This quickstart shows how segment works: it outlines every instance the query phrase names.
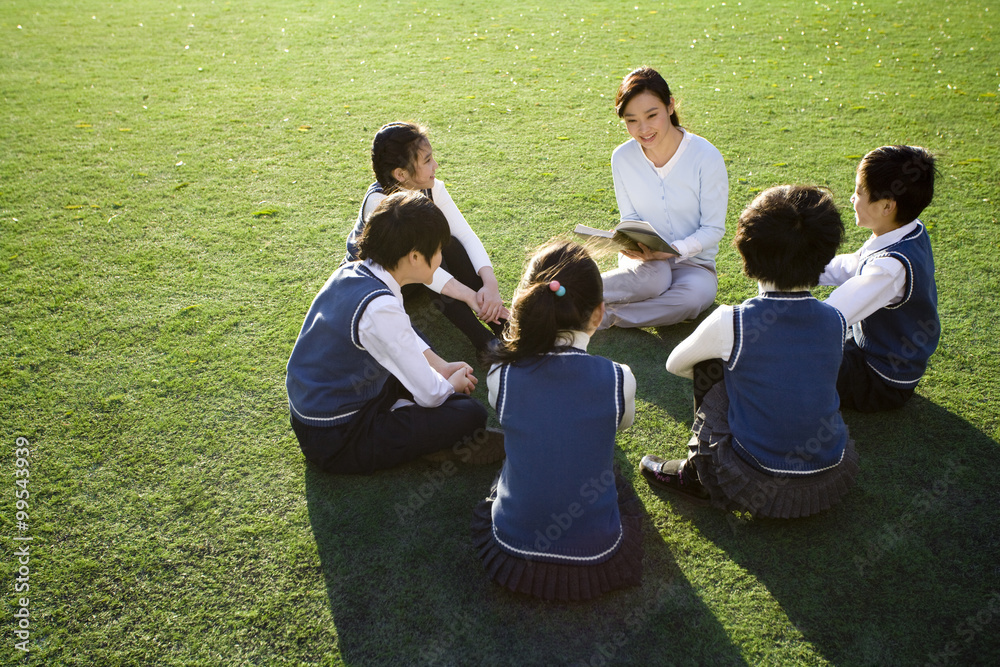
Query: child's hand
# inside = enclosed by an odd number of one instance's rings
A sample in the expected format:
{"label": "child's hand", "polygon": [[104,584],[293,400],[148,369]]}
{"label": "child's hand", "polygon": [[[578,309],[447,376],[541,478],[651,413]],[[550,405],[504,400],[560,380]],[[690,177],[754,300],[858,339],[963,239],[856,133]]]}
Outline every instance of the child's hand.
{"label": "child's hand", "polygon": [[478,307],[476,309],[478,316],[483,322],[490,323],[498,323],[499,319],[509,317],[509,313],[506,313],[498,288],[494,285],[486,285],[477,292],[476,298]]}
{"label": "child's hand", "polygon": [[455,367],[448,378],[456,393],[471,394],[474,390],[478,382],[477,378],[474,376],[472,367],[463,362],[453,362],[446,365],[449,367]]}
{"label": "child's hand", "polygon": [[647,246],[638,242],[641,252],[637,252],[623,249],[622,254],[631,259],[642,261],[663,260],[679,256],[672,253],[652,250]]}

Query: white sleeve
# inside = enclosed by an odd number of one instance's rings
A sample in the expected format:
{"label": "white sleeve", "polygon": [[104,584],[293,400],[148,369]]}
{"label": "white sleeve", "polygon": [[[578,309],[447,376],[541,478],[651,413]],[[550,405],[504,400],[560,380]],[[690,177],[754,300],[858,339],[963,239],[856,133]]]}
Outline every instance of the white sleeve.
{"label": "white sleeve", "polygon": [[450,382],[430,366],[423,353],[430,347],[413,330],[409,318],[395,297],[386,295],[375,298],[365,310],[359,322],[359,341],[374,359],[394,376],[411,392],[417,405],[424,407],[438,407],[455,391]]}
{"label": "white sleeve", "polygon": [[489,370],[487,376],[488,399],[490,406],[495,409],[498,398],[500,382],[500,378],[502,371],[502,367],[498,364],[493,364]]}
{"label": "white sleeve", "polygon": [[641,220],[626,190],[624,177],[620,172],[618,163],[622,160],[626,159],[623,155],[615,156],[613,153],[611,162],[612,168],[612,174],[616,200],[618,207],[620,220]]}
{"label": "white sleeve", "polygon": [[366,222],[371,216],[378,204],[382,201],[387,198],[387,195],[379,192],[374,192],[368,196],[364,203],[363,217]]}
{"label": "white sleeve", "polygon": [[693,368],[699,362],[717,358],[727,362],[734,346],[733,319],[733,306],[722,305],[712,312],[696,329],[693,333],[675,347],[670,354],[666,363],[667,370],[676,375],[693,379]]}
{"label": "white sleeve", "polygon": [[845,318],[849,327],[856,324],[881,308],[899,301],[903,298],[906,282],[906,269],[900,261],[890,256],[885,256],[866,263],[859,274],[848,279],[833,291],[826,300],[826,303],[837,308]]}
{"label": "white sleeve", "polygon": [[436,180],[433,191],[433,201],[444,214],[449,224],[451,235],[461,243],[469,256],[472,264],[477,273],[484,267],[493,267],[489,256],[481,241],[462,214],[448,192],[443,182]]}
{"label": "white sleeve", "polygon": [[701,252],[703,248],[697,239],[689,237],[686,239],[680,240],[676,240],[671,244],[679,253],[679,258],[684,259],[693,256]]}
{"label": "white sleeve", "polygon": [[620,423],[617,430],[623,430],[631,426],[634,422],[635,412],[636,379],[630,368],[624,364],[619,364],[623,371],[623,387],[625,406],[624,414]]}
{"label": "white sleeve", "polygon": [[825,268],[819,279],[819,285],[834,286],[842,285],[856,274],[860,260],[859,252],[837,255],[831,260]]}
{"label": "white sleeve", "polygon": [[446,283],[454,277],[450,273],[443,268],[439,267],[433,275],[433,281],[427,286],[433,291],[440,294]]}

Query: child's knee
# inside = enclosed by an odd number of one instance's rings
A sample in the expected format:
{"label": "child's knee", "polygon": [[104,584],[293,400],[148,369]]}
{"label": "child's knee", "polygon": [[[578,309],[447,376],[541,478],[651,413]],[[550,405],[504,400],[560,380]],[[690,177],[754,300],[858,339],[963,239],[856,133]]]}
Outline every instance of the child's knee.
{"label": "child's knee", "polygon": [[479,428],[485,427],[488,415],[485,407],[477,400],[469,396],[462,394],[454,394],[448,400],[449,406],[455,413],[456,420],[460,420],[467,428],[463,430],[473,431]]}

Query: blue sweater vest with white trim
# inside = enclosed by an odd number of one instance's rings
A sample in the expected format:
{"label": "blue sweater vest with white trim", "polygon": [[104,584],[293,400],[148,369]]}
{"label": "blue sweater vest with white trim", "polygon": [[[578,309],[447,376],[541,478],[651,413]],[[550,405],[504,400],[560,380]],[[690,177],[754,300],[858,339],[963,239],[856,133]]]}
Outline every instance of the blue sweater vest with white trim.
{"label": "blue sweater vest with white trim", "polygon": [[724,375],[729,401],[728,416],[734,451],[747,463],[762,472],[778,476],[817,473],[837,465],[843,456],[847,439],[847,430],[840,414],[836,383],[842,359],[846,325],[844,318],[835,308],[817,300],[807,292],[790,293],[772,292],[749,300],[734,308],[734,345]]}
{"label": "blue sweater vest with white trim", "polygon": [[291,411],[299,420],[308,425],[325,427],[343,425],[365,404],[380,393],[390,373],[361,346],[358,334],[360,318],[372,300],[383,295],[393,296],[393,292],[362,263],[353,262],[340,266],[326,282],[311,304],[287,365],[286,387]]}
{"label": "blue sweater vest with white trim", "polygon": [[614,437],[626,410],[622,367],[610,360],[571,349],[499,367],[501,375],[496,406],[498,417],[505,432],[506,460],[502,469],[492,513],[494,535],[502,549],[512,555],[530,560],[587,565],[603,562],[612,556],[621,544],[622,532],[613,467]]}
{"label": "blue sweater vest with white trim", "polygon": [[883,257],[890,256],[900,261],[906,272],[904,295],[900,302],[880,309],[861,321],[855,335],[857,344],[865,353],[866,361],[889,385],[906,388],[915,386],[926,370],[927,361],[938,345],[940,334],[933,256],[928,236],[922,224],[918,223],[918,228],[896,243],[867,257],[862,264]]}

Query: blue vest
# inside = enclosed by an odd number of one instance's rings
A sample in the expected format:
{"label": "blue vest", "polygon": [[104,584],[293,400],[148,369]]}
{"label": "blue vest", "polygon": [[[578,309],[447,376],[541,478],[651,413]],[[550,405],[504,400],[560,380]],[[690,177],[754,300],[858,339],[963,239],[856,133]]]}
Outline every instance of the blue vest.
{"label": "blue vest", "polygon": [[[346,243],[347,249],[345,257],[341,264],[358,260],[357,244],[366,225],[367,221],[364,217],[365,206],[368,199],[372,194],[380,194],[384,193],[384,189],[377,180],[370,185],[362,201],[358,216],[354,226],[347,239]],[[424,195],[433,200],[432,190],[422,190]]]}
{"label": "blue vest", "polygon": [[595,564],[611,558],[621,544],[622,533],[613,468],[613,457],[616,431],[626,411],[622,367],[609,360],[572,349],[502,366],[494,372],[501,373],[496,412],[505,432],[506,461],[503,466],[492,511],[494,534],[501,548],[511,555],[532,560],[576,564]]}
{"label": "blue vest", "polygon": [[340,266],[326,282],[311,304],[287,365],[286,387],[291,411],[303,423],[314,426],[336,426],[346,423],[362,406],[380,393],[390,373],[361,346],[358,334],[359,321],[369,303],[378,296],[387,295],[393,296],[393,292],[362,263],[354,262]]}
{"label": "blue vest", "polygon": [[860,322],[855,331],[856,344],[864,351],[867,363],[890,385],[900,387],[914,387],[925,372],[927,361],[938,345],[940,334],[940,325],[937,312],[937,298],[932,251],[927,233],[922,224],[918,222],[918,227],[898,242],[865,258],[859,270],[868,262],[878,258],[889,256],[899,260],[905,268],[906,278],[903,297],[900,302],[880,309]]}
{"label": "blue vest", "polygon": [[837,465],[842,458],[847,440],[847,431],[839,411],[839,400],[836,384],[843,353],[846,323],[839,311],[804,292],[790,293],[772,292],[749,300],[734,308],[734,345],[724,375],[729,401],[728,419],[735,452],[747,463],[762,472],[777,476],[817,473]]}

